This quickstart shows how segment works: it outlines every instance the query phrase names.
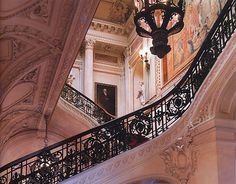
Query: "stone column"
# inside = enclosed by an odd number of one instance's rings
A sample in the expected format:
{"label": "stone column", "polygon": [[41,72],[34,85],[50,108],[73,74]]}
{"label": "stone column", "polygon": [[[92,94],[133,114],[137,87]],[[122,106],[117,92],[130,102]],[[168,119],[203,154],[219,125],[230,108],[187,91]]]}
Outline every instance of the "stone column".
{"label": "stone column", "polygon": [[85,42],[85,55],[84,72],[84,94],[89,98],[93,100],[94,100],[94,92],[93,75],[93,64],[94,54],[93,47],[94,49],[95,40],[91,39],[86,39]]}
{"label": "stone column", "polygon": [[130,52],[129,48],[126,48],[123,54],[124,56],[124,74],[125,90],[125,102],[126,100],[125,107],[125,112],[128,113],[131,111],[131,107],[130,106],[132,99],[130,93],[131,95],[130,84],[131,86],[130,81],[131,83],[130,74],[129,62],[130,58]]}
{"label": "stone column", "polygon": [[84,79],[84,74],[83,72],[84,68],[83,70],[84,66],[84,59],[82,59],[81,53],[80,51],[76,59],[73,68],[74,66],[77,70],[76,80],[75,83],[75,87],[79,92],[83,92],[84,82],[83,83]]}

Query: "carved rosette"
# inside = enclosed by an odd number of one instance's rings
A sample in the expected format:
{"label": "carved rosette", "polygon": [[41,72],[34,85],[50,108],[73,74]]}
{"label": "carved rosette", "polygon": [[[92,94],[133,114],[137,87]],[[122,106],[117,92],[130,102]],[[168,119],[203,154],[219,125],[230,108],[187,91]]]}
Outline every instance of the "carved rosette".
{"label": "carved rosette", "polygon": [[194,173],[197,167],[197,155],[196,151],[193,150],[193,140],[191,135],[186,135],[188,136],[178,138],[175,143],[174,143],[169,147],[164,150],[161,154],[161,158],[162,158],[166,166],[166,172],[170,174],[179,180],[181,184],[187,184],[190,178]]}

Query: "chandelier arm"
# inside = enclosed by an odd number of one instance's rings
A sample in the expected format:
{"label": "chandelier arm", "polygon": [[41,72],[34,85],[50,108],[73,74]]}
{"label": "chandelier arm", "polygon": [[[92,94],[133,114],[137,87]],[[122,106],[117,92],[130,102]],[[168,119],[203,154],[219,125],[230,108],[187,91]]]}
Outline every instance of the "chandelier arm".
{"label": "chandelier arm", "polygon": [[152,17],[154,17],[152,13],[154,12],[150,11],[149,12],[148,14],[147,12],[145,17],[147,18],[145,20],[149,23],[150,29],[151,27],[152,32],[157,29],[156,22],[155,24],[155,19]]}
{"label": "chandelier arm", "polygon": [[179,22],[177,23],[173,26],[173,27],[168,30],[168,36],[170,36],[180,32],[184,26],[184,22]]}
{"label": "chandelier arm", "polygon": [[171,10],[169,13],[168,9],[166,9],[165,14],[161,28],[163,29],[167,29],[166,28],[169,22],[172,12]]}
{"label": "chandelier arm", "polygon": [[[136,29],[137,34],[142,37],[151,37],[151,33],[147,31],[141,27],[138,27]],[[142,33],[142,34],[141,34]],[[146,35],[145,35],[146,34]],[[145,36],[144,35],[145,35]]]}

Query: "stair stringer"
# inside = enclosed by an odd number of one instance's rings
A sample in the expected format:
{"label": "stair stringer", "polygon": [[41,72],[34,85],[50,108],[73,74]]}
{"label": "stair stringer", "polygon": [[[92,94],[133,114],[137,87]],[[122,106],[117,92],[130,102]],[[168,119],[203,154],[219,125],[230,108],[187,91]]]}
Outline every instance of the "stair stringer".
{"label": "stair stringer", "polygon": [[[53,115],[51,119],[48,127],[49,131],[54,132],[66,138],[73,136],[77,134],[98,126],[98,122],[97,122],[93,119],[80,110],[61,98],[60,98],[54,111]],[[61,141],[63,140],[59,140],[57,141]]]}
{"label": "stair stringer", "polygon": [[62,108],[69,112],[74,118],[79,119],[77,118],[81,119],[81,118],[85,120],[83,121],[86,121],[91,128],[94,127],[101,125],[93,119],[88,115],[79,109],[72,105],[68,102],[62,98],[60,96],[60,98],[57,105]]}

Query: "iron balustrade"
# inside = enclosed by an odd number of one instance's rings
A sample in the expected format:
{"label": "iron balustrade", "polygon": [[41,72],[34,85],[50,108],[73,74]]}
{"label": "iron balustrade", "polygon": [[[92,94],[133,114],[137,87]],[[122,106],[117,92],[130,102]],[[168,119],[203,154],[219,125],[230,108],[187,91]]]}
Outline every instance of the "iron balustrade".
{"label": "iron balustrade", "polygon": [[93,166],[132,148],[150,139],[157,137],[168,129],[187,109],[193,100],[195,95],[228,41],[234,32],[236,25],[236,0],[228,0],[220,15],[207,36],[189,69],[181,81],[164,97],[153,104],[122,117],[111,121],[70,138],[38,151],[12,162],[0,168],[0,184],[11,183],[25,183],[29,184],[38,183],[42,183],[46,184],[57,183],[85,170]]}
{"label": "iron balustrade", "polygon": [[114,117],[90,99],[69,85],[67,84],[65,84],[62,91],[61,96],[64,99],[72,105],[79,109],[93,119],[100,124],[102,124],[111,120],[115,118]]}

